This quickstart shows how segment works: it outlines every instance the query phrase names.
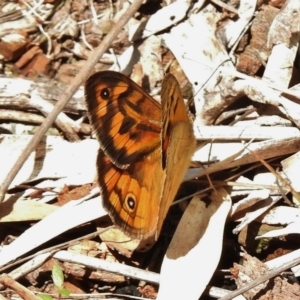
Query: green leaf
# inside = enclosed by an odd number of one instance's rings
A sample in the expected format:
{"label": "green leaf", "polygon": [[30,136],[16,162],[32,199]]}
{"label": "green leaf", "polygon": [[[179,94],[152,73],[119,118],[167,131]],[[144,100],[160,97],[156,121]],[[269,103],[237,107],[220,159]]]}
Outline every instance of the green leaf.
{"label": "green leaf", "polygon": [[58,289],[58,293],[63,296],[69,296],[70,295],[70,291],[68,289],[64,288],[60,289]]}
{"label": "green leaf", "polygon": [[52,275],[53,281],[55,285],[58,289],[62,289],[64,284],[64,276],[61,267],[57,265],[54,265],[52,271]]}
{"label": "green leaf", "polygon": [[50,296],[45,294],[37,294],[37,298],[38,297],[43,300],[52,300],[54,299]]}

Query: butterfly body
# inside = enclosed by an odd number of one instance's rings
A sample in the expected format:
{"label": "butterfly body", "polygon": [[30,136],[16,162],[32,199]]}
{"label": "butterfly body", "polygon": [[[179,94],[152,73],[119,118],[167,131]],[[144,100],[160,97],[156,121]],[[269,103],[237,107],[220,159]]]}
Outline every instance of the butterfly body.
{"label": "butterfly body", "polygon": [[89,118],[100,144],[97,160],[98,180],[102,194],[103,204],[115,224],[127,234],[135,238],[144,239],[151,237],[157,238],[159,234],[168,210],[178,190],[189,164],[191,156],[195,148],[195,140],[191,124],[187,114],[179,86],[174,76],[168,73],[162,84],[162,101],[161,105],[127,77],[119,73],[111,71],[94,73],[87,81],[85,85],[85,92]]}

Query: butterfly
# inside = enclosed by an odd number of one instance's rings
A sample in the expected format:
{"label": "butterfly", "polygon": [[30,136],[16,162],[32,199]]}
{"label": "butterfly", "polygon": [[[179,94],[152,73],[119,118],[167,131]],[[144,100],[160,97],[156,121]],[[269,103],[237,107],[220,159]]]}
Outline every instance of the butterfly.
{"label": "butterfly", "polygon": [[194,137],[192,125],[188,116],[179,85],[175,77],[171,74],[167,74],[162,82],[161,105],[156,101],[138,85],[125,75],[112,71],[103,71],[90,75],[85,84],[85,96],[89,120],[100,144],[96,162],[99,183],[103,204],[114,224],[130,237],[143,240],[150,238],[157,239],[170,206],[174,199],[188,167],[195,148],[196,141]]}

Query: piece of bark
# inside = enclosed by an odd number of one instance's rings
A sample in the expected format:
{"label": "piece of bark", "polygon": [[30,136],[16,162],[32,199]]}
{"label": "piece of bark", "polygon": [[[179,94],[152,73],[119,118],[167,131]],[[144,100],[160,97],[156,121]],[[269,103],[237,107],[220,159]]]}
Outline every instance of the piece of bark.
{"label": "piece of bark", "polygon": [[270,54],[270,50],[267,46],[267,40],[270,27],[273,20],[278,13],[279,10],[271,6],[265,6],[257,15],[252,24],[251,29],[251,37],[250,44],[246,47],[244,52],[238,55],[238,62],[236,67],[238,71],[245,73],[251,76],[255,75],[258,71],[261,66],[266,62]]}
{"label": "piece of bark", "polygon": [[287,279],[278,276],[273,280],[272,281],[274,285],[271,290],[270,288],[264,295],[263,295],[255,299],[260,300],[280,300],[284,299],[285,300],[289,300],[300,299],[300,287],[298,283],[289,283]]}
{"label": "piece of bark", "polygon": [[22,55],[25,50],[28,41],[26,37],[26,34],[15,33],[13,34],[9,34],[1,38],[0,43],[0,55],[2,55],[4,59],[4,61],[13,61],[17,59]]}

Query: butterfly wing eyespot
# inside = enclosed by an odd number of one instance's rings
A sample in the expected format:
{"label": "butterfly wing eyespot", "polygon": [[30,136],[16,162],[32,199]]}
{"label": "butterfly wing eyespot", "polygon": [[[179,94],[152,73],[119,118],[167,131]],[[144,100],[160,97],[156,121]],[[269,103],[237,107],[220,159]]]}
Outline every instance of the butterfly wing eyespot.
{"label": "butterfly wing eyespot", "polygon": [[126,204],[128,208],[131,212],[134,212],[136,207],[136,201],[134,196],[130,194],[127,194],[127,196],[125,200]]}
{"label": "butterfly wing eyespot", "polygon": [[100,97],[104,100],[109,100],[110,96],[109,90],[107,88],[103,88],[105,89],[101,90],[100,95]]}

